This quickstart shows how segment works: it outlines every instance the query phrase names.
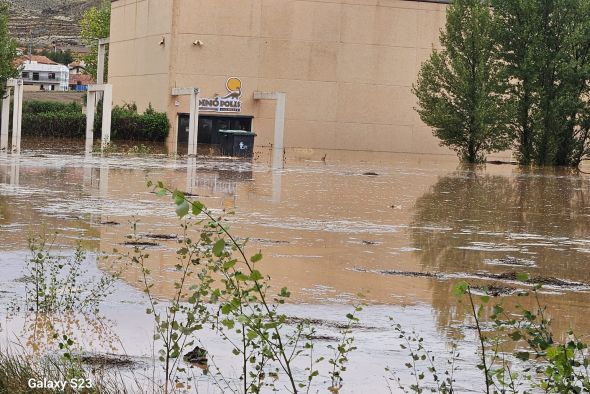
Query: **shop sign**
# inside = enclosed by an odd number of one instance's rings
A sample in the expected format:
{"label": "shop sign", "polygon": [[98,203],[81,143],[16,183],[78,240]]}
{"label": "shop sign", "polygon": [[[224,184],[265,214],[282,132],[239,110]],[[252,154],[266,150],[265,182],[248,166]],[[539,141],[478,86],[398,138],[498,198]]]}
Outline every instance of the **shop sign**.
{"label": "shop sign", "polygon": [[218,95],[212,98],[199,98],[199,111],[216,112],[240,112],[241,108],[241,82],[239,78],[232,77],[227,80],[226,84],[226,88],[229,93],[224,96],[220,96]]}

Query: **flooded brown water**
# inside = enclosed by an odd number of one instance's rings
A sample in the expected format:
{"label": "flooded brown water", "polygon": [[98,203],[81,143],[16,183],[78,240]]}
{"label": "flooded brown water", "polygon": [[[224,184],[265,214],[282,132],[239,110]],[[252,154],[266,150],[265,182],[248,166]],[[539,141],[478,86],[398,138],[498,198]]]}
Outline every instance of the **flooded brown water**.
{"label": "flooded brown water", "polygon": [[[476,284],[492,286],[506,290],[525,287],[511,279],[510,273],[525,271],[548,282],[543,291],[542,301],[547,304],[557,333],[571,328],[583,335],[590,334],[588,313],[590,283],[590,177],[562,169],[523,170],[511,165],[490,165],[475,168],[459,166],[455,157],[329,151],[320,153],[304,150],[287,150],[284,170],[271,170],[268,154],[261,152],[251,161],[222,158],[172,159],[162,155],[139,156],[121,155],[85,157],[76,146],[66,151],[62,145],[42,149],[26,144],[20,157],[2,156],[0,160],[0,261],[3,265],[2,289],[8,292],[16,285],[7,277],[18,278],[14,271],[26,254],[28,234],[58,231],[64,244],[80,239],[87,248],[97,252],[120,248],[131,231],[130,222],[138,220],[138,236],[157,244],[150,249],[150,268],[160,278],[154,290],[164,298],[173,294],[174,240],[161,239],[160,235],[174,236],[181,231],[170,200],[157,197],[146,188],[146,179],[162,180],[172,187],[190,192],[214,211],[232,210],[236,213],[228,217],[233,232],[241,238],[250,237],[248,252],[262,251],[264,258],[260,269],[279,287],[286,286],[293,292],[291,313],[334,320],[341,318],[359,293],[370,306],[364,311],[367,324],[381,329],[359,333],[360,356],[351,362],[356,371],[346,392],[359,392],[360,387],[381,393],[385,363],[401,365],[406,361],[386,330],[389,316],[423,332],[434,349],[444,350],[453,339],[464,338],[473,347],[473,332],[468,328],[466,311],[451,294],[452,286],[463,277]],[[117,306],[110,313],[122,338],[139,328],[119,320],[120,307],[142,322],[142,308],[130,313],[129,307]],[[120,295],[141,303],[132,288],[138,288],[138,271],[128,270],[122,274],[129,287]],[[146,345],[129,339],[127,350],[144,355]],[[473,361],[471,356],[464,356],[467,365]],[[140,328],[149,336],[149,326]],[[385,351],[385,341],[393,344]]]}

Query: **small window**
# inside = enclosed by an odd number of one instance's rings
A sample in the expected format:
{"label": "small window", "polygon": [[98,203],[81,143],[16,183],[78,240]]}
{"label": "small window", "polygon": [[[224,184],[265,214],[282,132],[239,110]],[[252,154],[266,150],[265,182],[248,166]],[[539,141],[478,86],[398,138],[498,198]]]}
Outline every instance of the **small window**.
{"label": "small window", "polygon": [[22,72],[22,78],[26,79],[29,78],[29,72]]}
{"label": "small window", "polygon": [[48,75],[48,79],[51,80],[55,80],[56,78],[56,74],[54,73],[49,73]]}
{"label": "small window", "polygon": [[39,72],[33,72],[33,80],[35,81],[39,81]]}

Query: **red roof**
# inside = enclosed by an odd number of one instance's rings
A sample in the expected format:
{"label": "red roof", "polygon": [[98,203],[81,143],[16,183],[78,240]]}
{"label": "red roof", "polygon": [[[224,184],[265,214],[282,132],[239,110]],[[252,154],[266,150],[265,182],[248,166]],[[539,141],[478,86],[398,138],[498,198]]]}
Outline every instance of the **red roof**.
{"label": "red roof", "polygon": [[19,57],[15,60],[16,65],[21,65],[28,62],[30,60],[33,62],[40,64],[55,65],[60,64],[53,61],[45,56],[37,55],[32,55],[30,59],[28,55],[24,55]]}
{"label": "red roof", "polygon": [[90,75],[84,74],[70,74],[69,79],[69,85],[90,85],[95,83],[94,79]]}

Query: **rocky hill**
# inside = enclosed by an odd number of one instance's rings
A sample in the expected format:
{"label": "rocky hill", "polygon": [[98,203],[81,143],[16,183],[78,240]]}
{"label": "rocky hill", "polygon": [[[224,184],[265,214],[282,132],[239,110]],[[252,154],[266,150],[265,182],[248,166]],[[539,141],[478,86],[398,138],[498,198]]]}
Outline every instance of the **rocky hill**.
{"label": "rocky hill", "polygon": [[11,4],[10,28],[13,35],[22,46],[27,46],[31,40],[35,47],[57,45],[61,47],[80,45],[80,34],[79,21],[85,10],[93,6],[100,4],[101,0],[2,0]]}

